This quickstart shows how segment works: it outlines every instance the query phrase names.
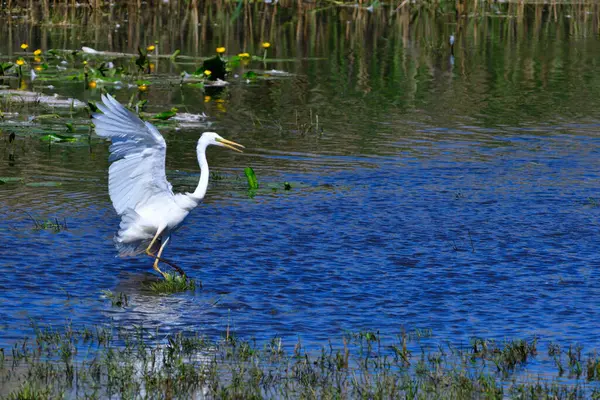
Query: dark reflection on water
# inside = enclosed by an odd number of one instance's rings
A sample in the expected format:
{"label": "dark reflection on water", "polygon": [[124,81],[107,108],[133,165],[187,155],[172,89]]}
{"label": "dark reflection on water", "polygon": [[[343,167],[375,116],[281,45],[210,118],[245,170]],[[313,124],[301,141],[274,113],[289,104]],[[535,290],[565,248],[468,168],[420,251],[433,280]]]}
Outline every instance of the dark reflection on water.
{"label": "dark reflection on water", "polygon": [[[73,25],[67,29],[36,23],[31,30],[16,18],[0,27],[1,36],[12,38],[0,48],[8,59],[23,40],[42,48],[92,46],[101,50],[131,51],[156,39],[166,54],[180,47],[183,54],[209,55],[216,45],[225,44],[232,53],[244,50],[259,53],[260,40],[273,41],[273,55],[284,60],[266,66],[291,72],[294,76],[246,83],[238,80],[206,102],[202,90],[155,84],[146,95],[150,111],[175,106],[194,113],[207,112],[210,128],[248,146],[244,156],[211,149],[208,162],[223,179],[212,181],[206,201],[191,214],[166,252],[204,285],[197,293],[155,297],[141,289],[151,272],[149,259],[116,259],[111,239],[118,224],[106,193],[107,144],[47,145],[30,136],[19,135],[13,149],[2,135],[0,177],[22,177],[28,182],[56,182],[61,186],[32,187],[21,184],[0,184],[0,346],[30,333],[30,320],[61,326],[67,319],[78,325],[102,323],[139,324],[167,331],[189,329],[217,336],[229,325],[241,335],[267,339],[277,334],[293,344],[298,336],[311,345],[348,331],[377,330],[392,336],[403,328],[432,328],[437,338],[459,341],[476,335],[495,338],[540,336],[544,339],[598,345],[600,334],[595,327],[600,313],[595,300],[600,293],[597,248],[599,233],[598,170],[598,37],[589,33],[598,25],[598,9],[560,7],[555,20],[546,6],[495,5],[495,9],[442,10],[437,16],[427,10],[362,10],[330,8],[318,12],[286,6],[252,5],[236,23],[228,24],[231,14],[207,3],[201,16],[189,14],[180,31],[164,31],[173,21],[145,12],[135,16],[116,6],[109,16],[70,10],[97,25]],[[193,144],[205,126],[164,133],[169,145],[167,169],[177,189],[190,191],[197,169]],[[97,100],[99,92],[82,91],[83,85],[57,79],[46,92]],[[69,230],[58,232],[34,230],[28,213],[36,219],[66,218]],[[247,194],[242,170],[252,165],[263,187],[252,199]],[[127,309],[113,308],[101,295],[102,288],[130,295]],[[168,78],[197,66],[163,60],[157,69]],[[447,42],[452,32],[458,37],[453,64]],[[318,114],[322,132],[302,131]],[[114,93],[126,102],[136,90],[125,88]],[[283,191],[283,181],[291,182],[293,190]]]}

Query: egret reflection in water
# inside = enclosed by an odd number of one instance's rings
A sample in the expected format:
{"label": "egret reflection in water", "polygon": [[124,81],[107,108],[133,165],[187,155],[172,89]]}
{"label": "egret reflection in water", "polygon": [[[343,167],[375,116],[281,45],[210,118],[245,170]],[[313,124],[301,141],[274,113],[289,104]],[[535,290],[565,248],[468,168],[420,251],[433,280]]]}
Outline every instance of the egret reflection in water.
{"label": "egret reflection in water", "polygon": [[112,143],[110,147],[109,194],[115,210],[121,217],[119,230],[114,239],[119,255],[123,257],[145,253],[155,259],[153,268],[167,279],[168,275],[160,270],[158,266],[159,261],[166,263],[185,276],[183,270],[171,262],[160,257],[172,234],[180,225],[192,209],[196,207],[206,194],[209,178],[209,170],[205,152],[209,145],[217,145],[241,152],[242,145],[225,139],[213,132],[204,132],[198,141],[196,149],[198,162],[201,170],[199,182],[194,192],[174,194],[165,173],[166,142],[160,133],[152,124],[143,121],[109,95],[102,95],[103,104],[98,103],[98,108],[103,112],[92,115],[97,135],[111,139]]}

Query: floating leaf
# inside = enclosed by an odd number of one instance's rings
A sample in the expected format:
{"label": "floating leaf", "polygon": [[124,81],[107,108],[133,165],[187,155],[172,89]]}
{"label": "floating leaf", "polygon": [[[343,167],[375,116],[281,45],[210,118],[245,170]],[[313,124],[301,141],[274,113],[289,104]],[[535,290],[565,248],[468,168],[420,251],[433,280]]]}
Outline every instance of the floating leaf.
{"label": "floating leaf", "polygon": [[177,108],[172,108],[171,110],[165,111],[157,114],[152,117],[153,119],[166,120],[167,120],[176,115],[177,111],[178,111]]}
{"label": "floating leaf", "polygon": [[51,182],[31,182],[26,184],[26,186],[33,187],[55,187],[62,186],[62,184],[63,183],[50,181]]}
{"label": "floating leaf", "polygon": [[191,87],[198,88],[204,88],[204,83],[202,82],[199,82],[195,83],[188,83],[187,85]]}
{"label": "floating leaf", "polygon": [[230,69],[234,69],[240,66],[242,58],[238,56],[233,56],[227,59],[227,67]]}
{"label": "floating leaf", "polygon": [[41,137],[40,140],[46,142],[52,143],[57,142],[73,142],[77,141],[77,138],[71,136],[67,136],[58,134],[49,134]]}
{"label": "floating leaf", "polygon": [[3,62],[5,63],[0,63],[0,76],[4,75],[4,72],[11,68],[14,65],[10,62]]}
{"label": "floating leaf", "polygon": [[253,71],[247,71],[241,76],[245,79],[250,79],[252,80],[257,78],[257,74]]}
{"label": "floating leaf", "polygon": [[0,177],[0,184],[19,183],[23,183],[24,181],[24,179],[19,177]]}
{"label": "floating leaf", "polygon": [[284,190],[290,190],[292,189],[292,185],[288,182],[284,182]]}
{"label": "floating leaf", "polygon": [[247,167],[243,170],[247,178],[248,182],[249,189],[253,190],[258,189],[259,186],[257,178],[252,168],[251,167]]}
{"label": "floating leaf", "polygon": [[57,114],[43,114],[41,115],[40,115],[32,117],[32,120],[36,120],[53,119],[59,118],[61,117]]}

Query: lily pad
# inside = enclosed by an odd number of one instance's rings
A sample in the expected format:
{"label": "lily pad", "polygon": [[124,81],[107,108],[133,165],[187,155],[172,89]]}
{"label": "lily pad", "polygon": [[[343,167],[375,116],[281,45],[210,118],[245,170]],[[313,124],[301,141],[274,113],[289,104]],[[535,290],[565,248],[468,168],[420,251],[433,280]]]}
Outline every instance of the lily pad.
{"label": "lily pad", "polygon": [[75,142],[78,140],[76,137],[57,134],[48,134],[41,137],[40,140],[46,142],[52,143],[61,142]]}
{"label": "lily pad", "polygon": [[33,187],[55,187],[62,186],[62,183],[58,182],[48,181],[50,182],[31,182],[26,184],[26,186]]}
{"label": "lily pad", "polygon": [[173,117],[177,114],[177,108],[172,108],[171,110],[165,111],[157,114],[152,117],[154,119],[163,120],[167,120]]}
{"label": "lily pad", "polygon": [[2,184],[19,183],[23,183],[24,181],[24,179],[19,177],[0,177],[0,185]]}

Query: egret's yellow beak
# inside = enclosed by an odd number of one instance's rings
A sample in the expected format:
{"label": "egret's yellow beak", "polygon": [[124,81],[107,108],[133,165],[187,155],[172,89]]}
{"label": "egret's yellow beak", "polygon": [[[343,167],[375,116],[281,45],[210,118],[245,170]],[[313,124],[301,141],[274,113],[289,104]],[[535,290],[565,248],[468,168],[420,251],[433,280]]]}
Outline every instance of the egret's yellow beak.
{"label": "egret's yellow beak", "polygon": [[[242,145],[222,138],[216,138],[216,141],[222,144],[222,146],[223,146],[238,152],[244,152],[239,148],[246,148]],[[236,146],[238,147],[233,147]]]}

